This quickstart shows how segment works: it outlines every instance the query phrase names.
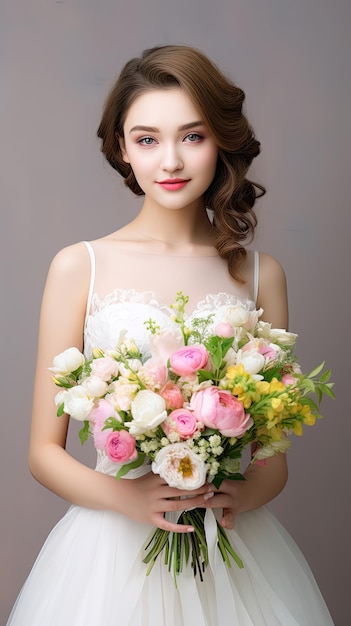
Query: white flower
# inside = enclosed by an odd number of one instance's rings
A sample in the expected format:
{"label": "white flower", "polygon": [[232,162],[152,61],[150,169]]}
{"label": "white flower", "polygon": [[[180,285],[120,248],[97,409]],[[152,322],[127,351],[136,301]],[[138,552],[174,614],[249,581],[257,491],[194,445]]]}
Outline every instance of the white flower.
{"label": "white flower", "polygon": [[159,395],[149,390],[142,390],[137,393],[131,405],[131,409],[133,421],[129,422],[125,422],[125,426],[129,426],[129,431],[133,436],[144,433],[155,428],[166,419],[167,415],[165,400]]}
{"label": "white flower", "polygon": [[159,474],[170,486],[180,489],[191,490],[201,487],[206,482],[207,467],[200,457],[188,446],[186,442],[179,442],[163,448],[157,453],[155,459],[152,464],[152,470],[155,474]]}
{"label": "white flower", "polygon": [[286,437],[282,437],[279,441],[274,441],[262,447],[260,447],[254,455],[253,461],[258,460],[262,460],[270,457],[275,455],[280,452],[285,453],[289,447],[290,447],[291,443]]}
{"label": "white flower", "polygon": [[243,327],[248,330],[252,329],[256,326],[258,319],[263,313],[263,309],[253,310],[248,310],[244,307],[240,305],[236,305],[227,308],[225,314],[225,321],[230,324],[234,327]]}
{"label": "white flower", "polygon": [[124,377],[129,379],[134,378],[134,372],[138,372],[141,366],[142,365],[140,360],[136,359],[128,359],[127,364],[122,363],[122,361],[119,365],[119,368],[120,374]]}
{"label": "white flower", "polygon": [[108,387],[107,383],[96,376],[91,376],[86,378],[81,385],[86,391],[90,397],[101,398],[107,391]]}
{"label": "white flower", "polygon": [[260,321],[257,326],[257,335],[264,338],[268,339],[283,346],[291,347],[295,345],[298,335],[294,333],[284,330],[286,329],[272,328],[270,323]]}
{"label": "white flower", "polygon": [[79,385],[68,390],[65,395],[64,400],[64,411],[73,418],[79,421],[83,421],[87,419],[94,405],[94,402],[89,395],[86,389]]}
{"label": "white flower", "polygon": [[247,351],[239,350],[237,354],[237,364],[241,363],[244,367],[246,372],[253,375],[257,374],[264,366],[266,361],[264,356],[258,352],[254,350]]}
{"label": "white flower", "polygon": [[232,348],[229,348],[224,358],[227,367],[237,364],[236,363],[237,355],[236,351]]}
{"label": "white flower", "polygon": [[71,347],[66,350],[53,358],[53,367],[49,368],[50,371],[54,372],[56,376],[66,376],[70,374],[75,371],[84,364],[85,358],[83,354],[75,347]]}

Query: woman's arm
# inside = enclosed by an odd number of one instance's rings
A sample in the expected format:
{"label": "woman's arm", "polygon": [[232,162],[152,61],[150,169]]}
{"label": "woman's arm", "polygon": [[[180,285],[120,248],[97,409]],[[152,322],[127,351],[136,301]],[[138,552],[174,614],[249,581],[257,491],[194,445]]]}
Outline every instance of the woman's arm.
{"label": "woman's arm", "polygon": [[[57,417],[54,399],[57,389],[52,380],[48,368],[52,366],[53,357],[72,345],[81,350],[83,346],[83,334],[85,314],[90,278],[90,263],[88,254],[84,244],[76,244],[61,251],[52,262],[45,287],[41,309],[37,363],[34,390],[32,420],[29,454],[29,466],[34,477],[47,488],[72,503],[89,508],[118,511],[141,522],[148,523],[170,530],[186,532],[189,528],[172,524],[164,519],[164,511],[177,510],[177,502],[168,498],[190,493],[169,488],[164,481],[151,473],[139,479],[116,481],[113,477],[105,475],[85,466],[66,452],[65,447],[69,420],[67,416]],[[201,506],[211,494],[213,489],[206,485],[194,493],[189,506]]]}
{"label": "woman's arm", "polygon": [[[286,458],[286,454],[279,454],[269,458],[262,464],[252,463],[244,473],[245,481],[224,480],[212,499],[205,506],[211,508],[218,507],[223,509],[222,525],[227,528],[233,528],[237,514],[257,508],[267,503],[277,496],[285,486],[288,474]],[[288,310],[286,281],[284,272],[277,260],[268,255],[260,253],[260,269],[257,308],[263,307],[264,312],[261,319],[272,324],[272,327],[288,329]]]}

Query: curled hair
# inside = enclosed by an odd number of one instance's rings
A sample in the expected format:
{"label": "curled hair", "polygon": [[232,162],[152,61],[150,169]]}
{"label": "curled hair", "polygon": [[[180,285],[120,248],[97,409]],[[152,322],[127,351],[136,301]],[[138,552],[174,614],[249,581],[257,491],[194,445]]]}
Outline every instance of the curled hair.
{"label": "curled hair", "polygon": [[118,138],[124,136],[123,127],[128,110],[137,97],[150,90],[179,87],[186,92],[202,116],[203,121],[215,139],[219,152],[215,176],[205,195],[205,205],[214,212],[213,222],[216,229],[216,247],[220,256],[227,260],[229,273],[241,283],[240,268],[247,254],[243,244],[252,240],[257,221],[253,208],[257,198],[265,193],[265,188],[245,178],[253,159],[260,153],[260,145],[242,110],[245,93],[231,81],[200,51],[184,45],[169,45],[145,50],[140,58],[133,58],[125,65],[106,102],[101,122],[97,133],[101,141],[101,149],[111,166],[123,176],[126,185],[138,196],[144,193],[137,182],[130,164],[123,161]]}

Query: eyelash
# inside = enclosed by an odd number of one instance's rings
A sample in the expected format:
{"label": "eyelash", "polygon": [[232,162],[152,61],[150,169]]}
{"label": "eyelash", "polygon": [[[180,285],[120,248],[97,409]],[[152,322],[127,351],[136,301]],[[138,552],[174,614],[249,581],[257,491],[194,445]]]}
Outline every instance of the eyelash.
{"label": "eyelash", "polygon": [[[141,139],[137,139],[137,143],[143,146],[152,146],[156,141],[153,137],[149,136],[148,136],[143,137],[139,138]],[[189,141],[189,143],[198,143],[205,138],[201,135],[197,133],[189,133],[189,134],[185,136],[183,141],[189,138],[190,137],[196,137],[196,141]],[[148,141],[148,140],[152,140],[151,141],[150,143],[144,143]]]}

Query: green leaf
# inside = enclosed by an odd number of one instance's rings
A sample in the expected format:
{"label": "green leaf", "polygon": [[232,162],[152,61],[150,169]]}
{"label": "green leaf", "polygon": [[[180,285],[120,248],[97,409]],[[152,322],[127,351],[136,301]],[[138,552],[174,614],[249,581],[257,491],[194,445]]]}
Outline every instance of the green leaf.
{"label": "green leaf", "polygon": [[197,375],[198,373],[199,382],[202,382],[206,380],[212,380],[213,378],[213,373],[206,370],[201,370],[198,370]]}
{"label": "green leaf", "polygon": [[145,458],[145,454],[140,452],[139,452],[138,456],[136,460],[129,463],[124,464],[117,473],[116,476],[116,480],[118,480],[128,473],[130,470],[135,469],[139,467],[143,464]]}
{"label": "green leaf", "polygon": [[318,386],[322,394],[326,395],[334,399],[335,399],[335,395],[329,385],[322,384]]}
{"label": "green leaf", "polygon": [[59,417],[63,415],[65,411],[64,410],[64,403],[60,403],[62,404],[58,407],[57,412],[57,416]]}
{"label": "green leaf", "polygon": [[244,481],[246,480],[244,476],[240,473],[236,473],[234,474],[228,475],[227,478],[231,480],[237,480]]}
{"label": "green leaf", "polygon": [[328,369],[321,375],[320,380],[321,383],[327,383],[330,378],[331,374],[331,369]]}
{"label": "green leaf", "polygon": [[83,428],[80,430],[78,434],[82,445],[84,445],[87,440],[89,436],[89,421],[85,419]]}
{"label": "green leaf", "polygon": [[322,363],[313,370],[312,371],[308,376],[308,378],[313,378],[317,376],[322,370],[325,364],[325,361],[322,362]]}
{"label": "green leaf", "polygon": [[111,429],[114,431],[119,431],[125,429],[124,424],[120,421],[113,417],[110,417],[105,420],[103,428],[101,430],[103,431],[107,429]]}
{"label": "green leaf", "polygon": [[234,480],[245,480],[244,476],[240,473],[236,473],[230,474],[223,472],[219,471],[216,475],[212,481],[212,482],[217,489],[219,488],[223,480],[227,479]]}

